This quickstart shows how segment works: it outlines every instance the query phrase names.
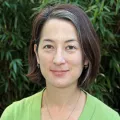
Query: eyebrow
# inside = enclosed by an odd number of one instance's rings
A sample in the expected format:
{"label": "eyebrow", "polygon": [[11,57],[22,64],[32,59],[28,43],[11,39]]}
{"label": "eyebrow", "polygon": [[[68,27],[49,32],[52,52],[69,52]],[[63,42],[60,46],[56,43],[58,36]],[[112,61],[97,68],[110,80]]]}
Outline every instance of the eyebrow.
{"label": "eyebrow", "polygon": [[[74,39],[69,39],[71,40],[66,40],[65,43],[73,42],[74,41],[78,42],[78,41]],[[44,39],[43,42],[46,41],[54,43],[54,40],[48,39]]]}

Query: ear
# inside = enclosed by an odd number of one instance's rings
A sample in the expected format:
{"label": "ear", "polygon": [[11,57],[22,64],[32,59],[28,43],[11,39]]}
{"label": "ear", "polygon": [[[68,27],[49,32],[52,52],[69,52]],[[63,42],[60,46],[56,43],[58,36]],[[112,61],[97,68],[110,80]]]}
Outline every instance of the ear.
{"label": "ear", "polygon": [[36,57],[38,65],[39,63],[40,65],[39,58],[37,50],[37,44],[34,44],[34,50]]}
{"label": "ear", "polygon": [[84,66],[88,66],[89,63],[87,59],[85,59],[84,62]]}

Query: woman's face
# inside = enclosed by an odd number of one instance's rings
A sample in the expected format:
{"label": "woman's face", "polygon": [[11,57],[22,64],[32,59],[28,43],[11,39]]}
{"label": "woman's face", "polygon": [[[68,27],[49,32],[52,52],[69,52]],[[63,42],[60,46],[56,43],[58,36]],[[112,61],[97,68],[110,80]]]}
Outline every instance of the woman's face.
{"label": "woman's face", "polygon": [[72,23],[68,21],[57,19],[51,19],[47,21],[43,27],[41,34],[38,50],[36,53],[36,45],[34,46],[34,50],[36,54],[37,60],[37,61],[40,65],[40,69],[42,74],[46,80],[46,84],[48,87],[48,85],[56,87],[61,88],[72,86],[77,86],[78,79],[80,76],[82,72],[84,64],[87,62],[83,63],[82,52],[79,43],[76,30]]}

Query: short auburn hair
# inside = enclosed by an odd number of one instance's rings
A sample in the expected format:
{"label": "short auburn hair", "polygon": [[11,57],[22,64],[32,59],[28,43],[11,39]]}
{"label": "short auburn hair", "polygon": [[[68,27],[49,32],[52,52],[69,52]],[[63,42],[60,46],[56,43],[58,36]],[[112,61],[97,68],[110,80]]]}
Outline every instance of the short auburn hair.
{"label": "short auburn hair", "polygon": [[69,4],[59,4],[61,5],[57,5],[50,7],[45,8],[37,14],[33,22],[32,34],[32,38],[30,42],[28,58],[29,66],[29,70],[27,76],[33,81],[41,85],[45,86],[45,79],[41,73],[40,68],[37,67],[37,61],[36,56],[34,50],[34,44],[37,44],[37,46],[39,45],[40,37],[41,37],[40,35],[43,27],[46,22],[47,21],[53,18],[65,20],[70,21],[75,27],[77,31],[80,44],[80,45],[82,49],[83,57],[85,57],[88,61],[88,67],[83,69],[82,73],[78,80],[78,87],[83,88],[85,89],[95,78],[99,70],[100,58],[100,44],[99,39],[88,17],[84,11],[80,8],[77,6]]}

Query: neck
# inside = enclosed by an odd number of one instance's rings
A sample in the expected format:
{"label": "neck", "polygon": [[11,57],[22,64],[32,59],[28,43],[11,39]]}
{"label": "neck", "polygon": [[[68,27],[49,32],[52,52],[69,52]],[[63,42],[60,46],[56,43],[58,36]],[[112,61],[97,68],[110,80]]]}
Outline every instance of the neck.
{"label": "neck", "polygon": [[47,86],[45,92],[44,91],[44,96],[43,96],[46,100],[47,98],[48,104],[50,107],[54,107],[55,106],[60,108],[60,107],[64,105],[68,105],[69,106],[70,104],[74,104],[74,103],[80,94],[80,89],[74,86],[72,86],[68,88],[57,88],[52,86],[51,88],[51,86]]}

